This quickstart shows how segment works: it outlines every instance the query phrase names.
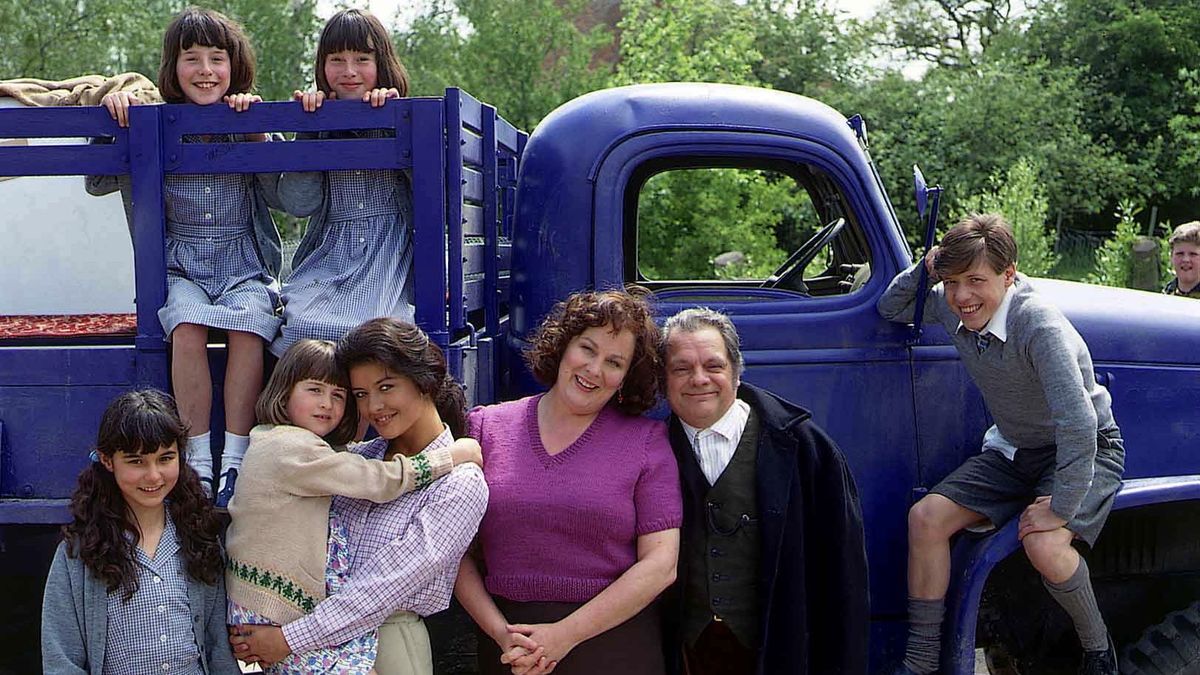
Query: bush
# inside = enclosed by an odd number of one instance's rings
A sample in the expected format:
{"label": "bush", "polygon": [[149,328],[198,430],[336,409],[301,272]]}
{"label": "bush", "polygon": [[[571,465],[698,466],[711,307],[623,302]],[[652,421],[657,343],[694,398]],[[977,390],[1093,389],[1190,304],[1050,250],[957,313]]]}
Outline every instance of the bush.
{"label": "bush", "polygon": [[1059,257],[1055,250],[1056,236],[1045,229],[1049,203],[1039,182],[1038,173],[1031,162],[1025,158],[1021,158],[1001,176],[998,172],[990,177],[992,191],[964,200],[967,209],[980,213],[1000,213],[1011,224],[1019,250],[1019,270],[1031,276],[1047,276],[1058,262]]}
{"label": "bush", "polygon": [[1129,287],[1132,274],[1132,266],[1133,262],[1132,247],[1140,235],[1140,227],[1134,218],[1143,208],[1131,200],[1121,200],[1114,215],[1118,221],[1113,237],[1105,241],[1096,254],[1095,270],[1088,278],[1089,283],[1118,287]]}

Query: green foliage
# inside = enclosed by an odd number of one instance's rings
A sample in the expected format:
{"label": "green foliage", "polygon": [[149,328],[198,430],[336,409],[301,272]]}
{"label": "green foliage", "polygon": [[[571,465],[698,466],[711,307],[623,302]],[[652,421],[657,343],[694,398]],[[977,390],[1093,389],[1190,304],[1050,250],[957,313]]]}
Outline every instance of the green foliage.
{"label": "green foliage", "polygon": [[[1190,101],[1190,106],[1171,117],[1169,124],[1169,129],[1177,140],[1178,168],[1187,175],[1196,176],[1200,171],[1200,70],[1183,68],[1179,73],[1180,97]],[[1200,181],[1192,180],[1185,188],[1192,197],[1200,196]]]}
{"label": "green foliage", "polygon": [[1012,227],[1019,251],[1019,269],[1029,276],[1047,276],[1058,263],[1058,256],[1055,252],[1055,235],[1046,231],[1048,203],[1039,182],[1037,172],[1027,159],[1022,158],[1006,172],[993,174],[991,178],[992,190],[965,201],[969,211],[981,213],[1001,213]]}
{"label": "green foliage", "polygon": [[[313,72],[317,38],[322,24],[316,14],[316,0],[291,0],[284,2],[273,0],[208,0],[205,5],[235,18],[244,25],[257,55],[257,92],[266,100],[289,100],[293,91],[316,86]],[[165,20],[159,29],[160,33],[166,25]]]}
{"label": "green foliage", "polygon": [[755,34],[753,45],[761,57],[752,67],[755,78],[765,86],[824,99],[836,96],[841,88],[840,83],[859,79],[866,73],[862,58],[867,48],[867,35],[858,21],[839,19],[823,0],[749,0],[745,5]]}
{"label": "green foliage", "polygon": [[888,0],[873,22],[884,46],[901,50],[911,58],[925,61],[947,68],[965,67],[975,63],[979,54],[987,49],[998,35],[1017,28],[1013,24],[1011,15],[1013,3],[1009,0],[947,0],[935,3],[922,0]]}
{"label": "green foliage", "polygon": [[1129,200],[1123,200],[1118,206],[1115,213],[1117,224],[1114,236],[1106,241],[1096,253],[1094,273],[1088,279],[1089,283],[1118,287],[1129,287],[1133,271],[1132,245],[1138,240],[1141,230],[1140,226],[1135,219],[1136,215],[1142,211],[1142,207]]}
{"label": "green foliage", "polygon": [[[971,68],[935,68],[918,82],[891,75],[852,95],[870,125],[874,159],[878,161],[890,195],[901,215],[915,213],[911,195],[911,165],[919,164],[928,178],[946,188],[951,210],[963,211],[962,200],[991,190],[991,177],[1017,164],[1023,158],[1036,168],[1051,212],[1092,213],[1131,189],[1131,180],[1121,162],[1107,143],[1090,135],[1082,123],[1088,113],[1087,101],[1080,95],[1076,71],[1042,62],[1021,65],[1004,58],[987,58]],[[915,217],[909,236],[920,238]]]}
{"label": "green foliage", "polygon": [[730,0],[624,0],[622,6],[620,60],[612,85],[654,82],[682,81],[760,84],[754,73],[754,65],[762,61],[763,56],[755,47],[756,33],[750,10]]}
{"label": "green foliage", "polygon": [[1196,92],[1180,91],[1179,69],[1200,64],[1200,4],[1170,0],[1062,0],[1040,6],[1031,23],[1026,50],[1030,58],[1046,58],[1052,63],[1082,68],[1084,92],[1093,99],[1083,123],[1094,138],[1109,138],[1135,181],[1126,194],[1136,194],[1143,203],[1160,202],[1196,189],[1195,171],[1185,171],[1186,163],[1179,153],[1189,147],[1172,136],[1175,127],[1166,123],[1179,115],[1195,118]]}
{"label": "green foliage", "polygon": [[[788,177],[741,169],[670,170],[651,177],[641,189],[638,207],[638,264],[641,274],[650,279],[765,278],[785,260],[787,253],[779,247],[777,229],[800,222],[803,213],[812,213],[807,195]],[[714,257],[735,250],[746,256],[743,263],[719,270],[714,265]]]}
{"label": "green foliage", "polygon": [[[23,0],[0,0],[0,79],[27,77],[56,80],[96,73],[106,75],[130,71],[140,72],[153,80],[157,78],[163,33],[172,16],[188,4],[182,0],[44,0],[33,5]],[[311,60],[319,23],[315,13],[316,0],[219,0],[205,4],[238,20],[244,25],[258,56],[258,91],[266,100],[288,98],[292,90],[312,81]]]}
{"label": "green foliage", "polygon": [[438,0],[407,29],[394,35],[401,56],[412,77],[415,95],[440,95],[447,86],[458,86],[496,107],[500,114],[519,128],[530,129],[551,110],[573,98],[603,86],[610,73],[608,65],[595,59],[599,50],[612,42],[612,35],[602,24],[583,32],[574,23],[586,6],[586,0]]}

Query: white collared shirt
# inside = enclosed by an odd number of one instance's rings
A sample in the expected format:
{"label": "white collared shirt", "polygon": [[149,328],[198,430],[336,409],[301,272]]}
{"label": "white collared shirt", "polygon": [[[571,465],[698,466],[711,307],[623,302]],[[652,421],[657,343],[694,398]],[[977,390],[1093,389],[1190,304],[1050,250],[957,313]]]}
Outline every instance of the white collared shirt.
{"label": "white collared shirt", "polygon": [[[1007,318],[1012,299],[1016,289],[1015,281],[1007,289],[1004,297],[991,318],[978,334],[984,335],[989,334],[1001,342],[1007,342]],[[964,325],[960,320],[956,332],[965,329]]]}
{"label": "white collared shirt", "polygon": [[750,406],[742,399],[735,399],[734,403],[719,420],[706,429],[695,428],[680,420],[682,427],[690,442],[701,469],[710,485],[715,485],[732,458],[739,444],[750,414]]}

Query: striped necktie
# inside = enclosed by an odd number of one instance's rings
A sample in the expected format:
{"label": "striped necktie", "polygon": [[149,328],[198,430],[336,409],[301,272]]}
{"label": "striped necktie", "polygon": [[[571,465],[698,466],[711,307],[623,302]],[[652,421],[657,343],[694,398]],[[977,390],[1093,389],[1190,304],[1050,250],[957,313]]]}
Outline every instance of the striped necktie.
{"label": "striped necktie", "polygon": [[976,333],[976,344],[978,353],[981,354],[987,349],[991,342],[992,337],[990,333],[984,332]]}

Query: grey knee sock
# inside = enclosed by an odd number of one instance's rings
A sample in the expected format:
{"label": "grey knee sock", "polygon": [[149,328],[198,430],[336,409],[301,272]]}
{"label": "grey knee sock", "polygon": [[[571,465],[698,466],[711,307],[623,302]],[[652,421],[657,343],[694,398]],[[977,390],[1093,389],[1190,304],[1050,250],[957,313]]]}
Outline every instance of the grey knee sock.
{"label": "grey knee sock", "polygon": [[909,597],[908,602],[908,615],[909,629],[904,664],[913,671],[921,675],[935,672],[939,668],[941,627],[945,612],[945,599],[926,600]]}
{"label": "grey knee sock", "polygon": [[1089,568],[1081,555],[1077,570],[1063,583],[1055,583],[1043,578],[1044,585],[1056,602],[1061,605],[1073,621],[1084,651],[1106,650],[1108,646],[1107,629],[1097,604],[1090,579]]}

